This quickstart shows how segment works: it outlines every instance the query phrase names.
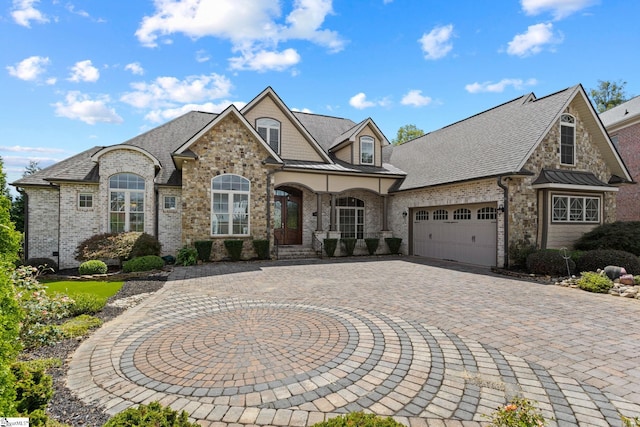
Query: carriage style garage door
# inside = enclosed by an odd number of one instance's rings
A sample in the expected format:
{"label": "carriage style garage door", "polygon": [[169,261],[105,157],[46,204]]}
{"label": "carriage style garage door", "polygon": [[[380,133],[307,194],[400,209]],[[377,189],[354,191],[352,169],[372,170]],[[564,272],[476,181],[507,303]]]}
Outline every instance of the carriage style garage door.
{"label": "carriage style garage door", "polygon": [[495,266],[497,254],[497,225],[495,204],[480,204],[476,205],[450,206],[422,208],[412,209],[413,231],[413,255],[449,260],[485,266]]}

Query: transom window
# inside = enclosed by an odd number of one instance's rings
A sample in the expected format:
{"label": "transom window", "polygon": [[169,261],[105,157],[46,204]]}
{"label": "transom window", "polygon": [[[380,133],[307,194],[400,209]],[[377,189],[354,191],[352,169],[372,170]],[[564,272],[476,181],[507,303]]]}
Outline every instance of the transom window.
{"label": "transom window", "polygon": [[363,164],[370,164],[370,165],[374,164],[374,139],[368,136],[364,136],[360,138],[360,163]]}
{"label": "transom window", "polygon": [[261,118],[256,121],[257,130],[260,135],[271,147],[276,153],[280,154],[280,132],[281,126],[280,122],[274,119],[268,118]]}
{"label": "transom window", "polygon": [[562,114],[560,122],[560,158],[561,164],[570,165],[575,165],[575,119],[572,115],[566,114]]}
{"label": "transom window", "polygon": [[600,220],[600,198],[596,197],[568,196],[553,196],[553,207],[552,222],[579,222],[598,223]]}
{"label": "transom window", "polygon": [[78,207],[81,208],[92,208],[93,206],[93,194],[91,193],[79,193],[78,196]]}
{"label": "transom window", "polygon": [[496,209],[492,207],[483,207],[477,211],[477,219],[480,220],[495,220],[496,218]]}
{"label": "transom window", "polygon": [[338,228],[341,233],[342,238],[349,238],[364,239],[364,202],[359,199],[351,197],[344,197],[336,200],[336,204],[338,223]]}
{"label": "transom window", "polygon": [[433,212],[433,220],[448,220],[448,211],[443,209],[440,209]]}
{"label": "transom window", "polygon": [[429,216],[428,211],[424,210],[419,210],[421,211],[417,211],[415,217],[416,221],[423,221],[428,220]]}
{"label": "transom window", "polygon": [[211,235],[249,235],[249,205],[250,183],[248,179],[238,175],[230,174],[216,176],[212,180],[212,198]]}
{"label": "transom window", "polygon": [[133,231],[144,232],[144,224],[145,182],[143,178],[137,175],[129,173],[122,173],[112,176],[109,180],[109,230],[113,233]]}
{"label": "transom window", "polygon": [[460,209],[456,209],[453,213],[453,219],[456,220],[470,220],[471,218],[471,210],[470,210],[466,208],[458,208]]}

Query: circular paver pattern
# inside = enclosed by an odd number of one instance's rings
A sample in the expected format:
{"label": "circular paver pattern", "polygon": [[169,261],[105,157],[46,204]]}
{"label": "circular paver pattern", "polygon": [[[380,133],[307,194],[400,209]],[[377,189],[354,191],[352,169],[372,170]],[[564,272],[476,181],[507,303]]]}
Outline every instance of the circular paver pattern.
{"label": "circular paver pattern", "polygon": [[[488,414],[512,396],[519,395],[535,400],[547,419],[555,419],[559,425],[615,425],[621,423],[617,411],[606,395],[597,389],[569,378],[552,375],[542,367],[493,348],[423,323],[408,321],[396,316],[355,308],[347,309],[304,304],[282,303],[172,294],[147,312],[142,320],[116,331],[111,348],[88,349],[89,363],[69,371],[70,386],[91,377],[94,387],[84,387],[83,392],[87,400],[99,398],[116,412],[129,405],[163,397],[193,402],[192,418],[241,424],[244,414],[251,410],[248,424],[277,424],[277,413],[344,413],[362,410],[412,419],[445,419],[486,421],[482,414]],[[307,414],[302,425],[311,423]]]}

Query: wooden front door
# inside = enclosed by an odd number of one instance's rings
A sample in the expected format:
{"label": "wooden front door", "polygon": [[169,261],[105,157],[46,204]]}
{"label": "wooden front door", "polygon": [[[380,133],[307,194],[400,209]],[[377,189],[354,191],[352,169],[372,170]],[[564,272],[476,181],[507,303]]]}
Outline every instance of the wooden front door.
{"label": "wooden front door", "polygon": [[278,244],[283,245],[293,245],[302,244],[302,195],[300,191],[293,189],[278,189],[275,193],[274,228],[274,234]]}

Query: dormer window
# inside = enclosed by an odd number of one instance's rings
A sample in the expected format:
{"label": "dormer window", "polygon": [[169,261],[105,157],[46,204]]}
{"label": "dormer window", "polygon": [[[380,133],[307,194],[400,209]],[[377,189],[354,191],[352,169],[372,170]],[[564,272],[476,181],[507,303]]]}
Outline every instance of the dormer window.
{"label": "dormer window", "polygon": [[256,121],[256,126],[257,130],[260,135],[269,145],[276,153],[280,154],[280,131],[281,125],[279,121],[269,118],[261,118]]}
{"label": "dormer window", "polygon": [[368,136],[364,136],[360,138],[360,163],[367,165],[374,165],[374,139]]}
{"label": "dormer window", "polygon": [[566,114],[562,114],[560,122],[560,162],[564,165],[575,165],[575,119],[572,115]]}

